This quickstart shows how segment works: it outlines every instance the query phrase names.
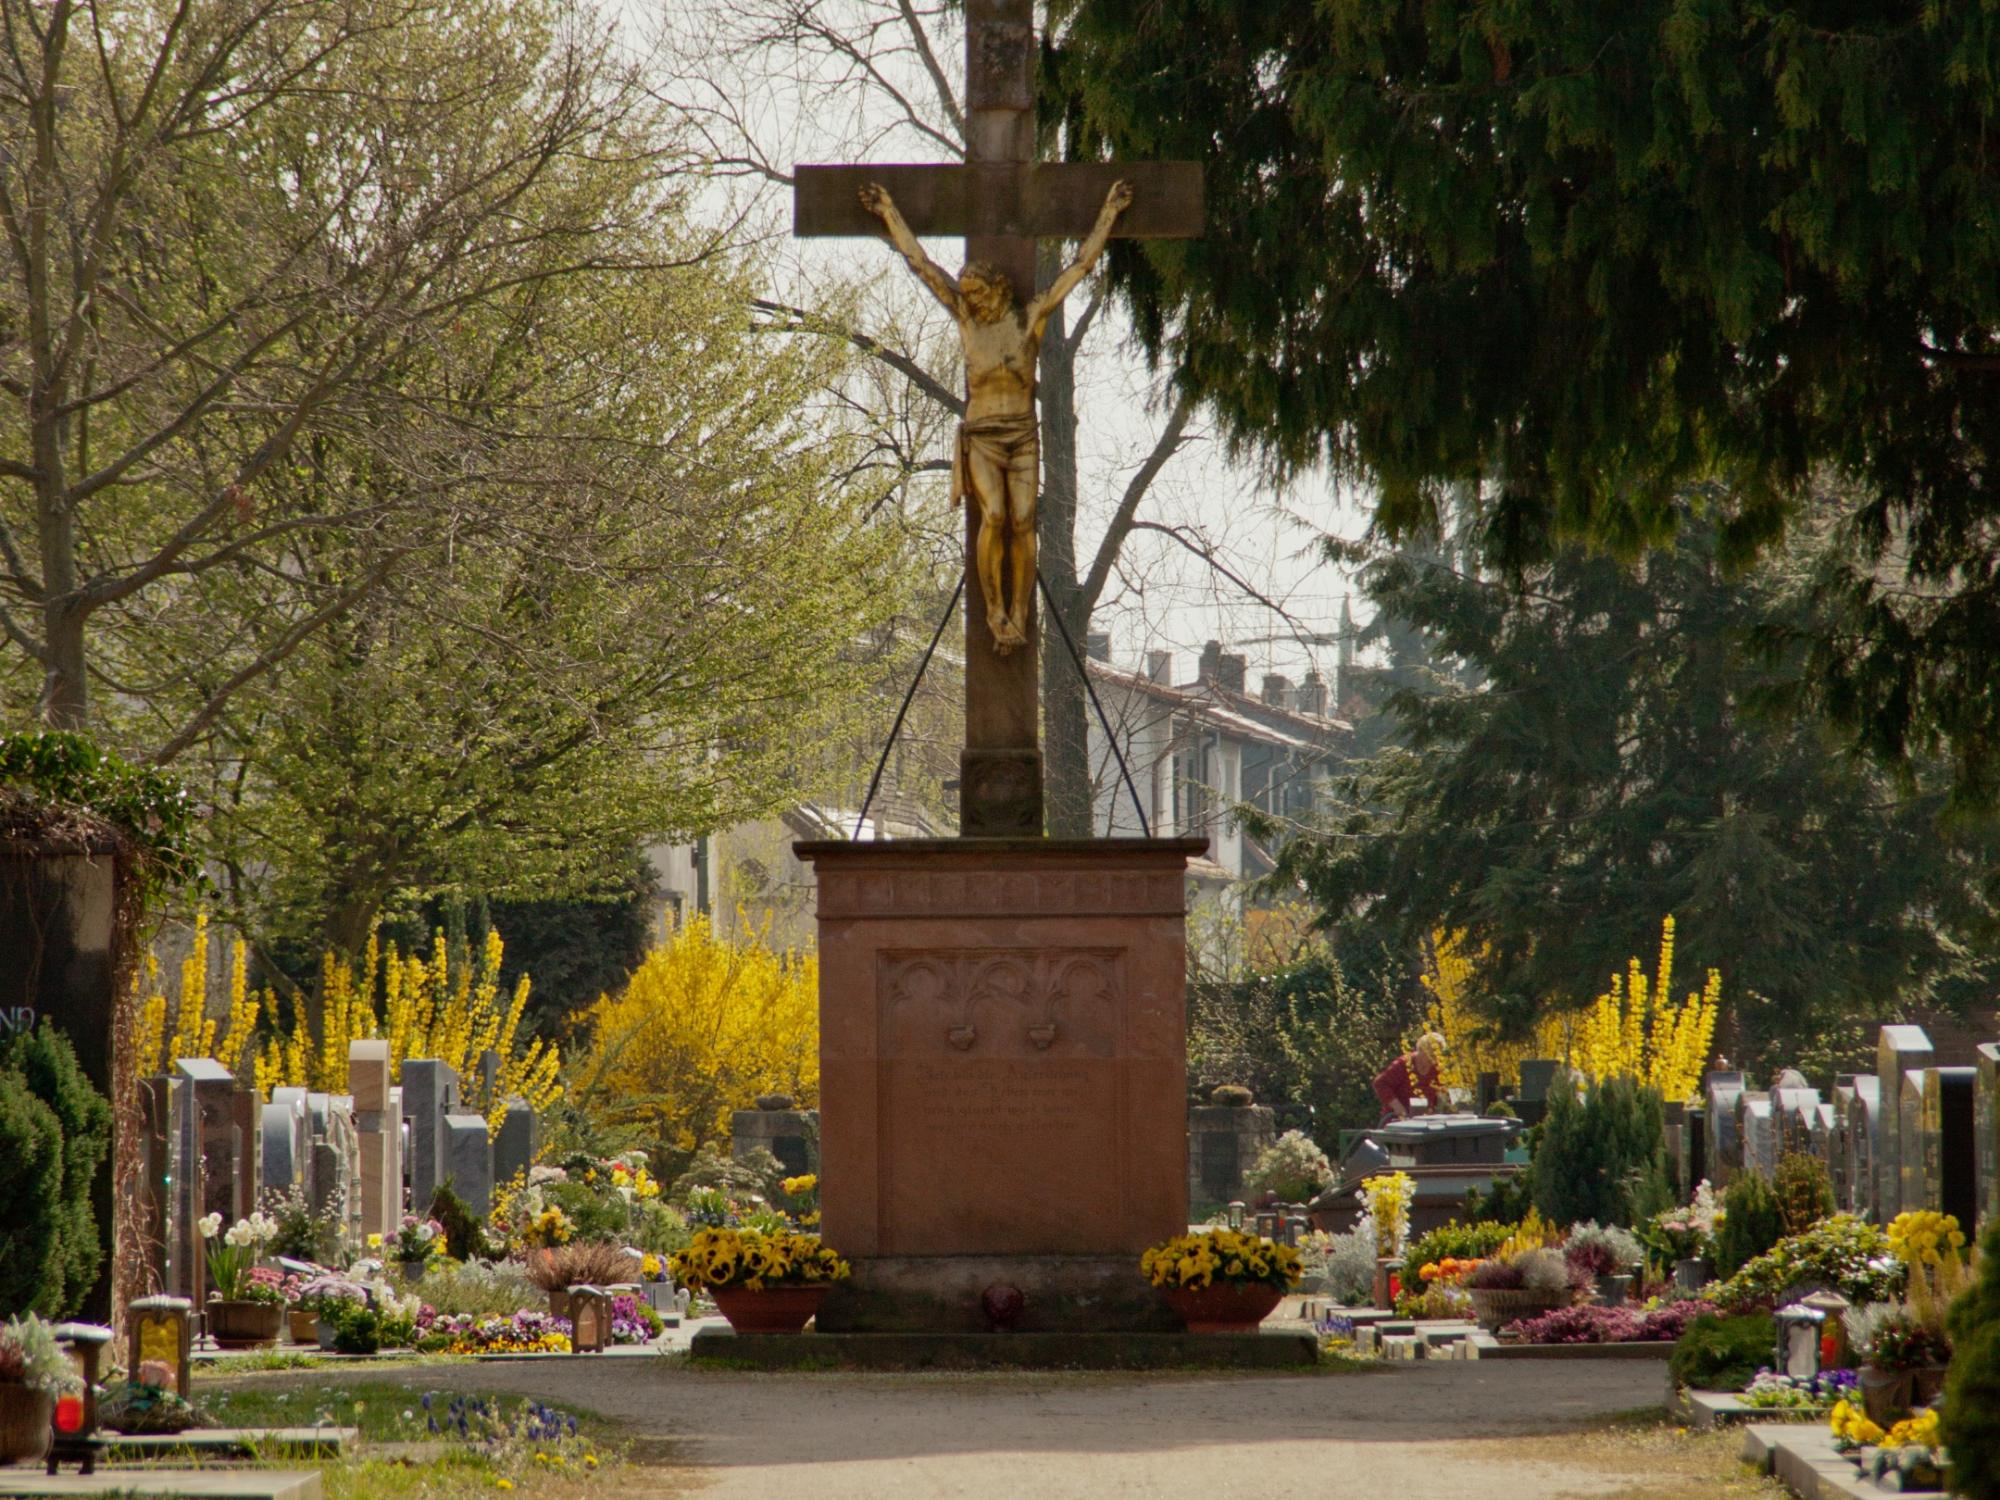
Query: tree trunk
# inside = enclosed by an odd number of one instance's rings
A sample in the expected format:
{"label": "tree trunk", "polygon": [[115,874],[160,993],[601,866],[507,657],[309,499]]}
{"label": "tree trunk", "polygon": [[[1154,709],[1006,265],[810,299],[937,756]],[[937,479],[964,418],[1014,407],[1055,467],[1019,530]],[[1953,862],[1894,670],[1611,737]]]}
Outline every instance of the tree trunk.
{"label": "tree trunk", "polygon": [[[1065,310],[1058,308],[1050,321],[1040,354],[1039,390],[1041,406],[1043,475],[1038,518],[1040,565],[1050,597],[1079,653],[1084,647],[1089,613],[1083,609],[1077,570],[1075,532],[1078,508],[1078,417],[1075,400],[1075,349],[1069,341]],[[1041,652],[1046,831],[1051,838],[1083,838],[1093,833],[1085,684],[1055,617],[1043,610]]]}

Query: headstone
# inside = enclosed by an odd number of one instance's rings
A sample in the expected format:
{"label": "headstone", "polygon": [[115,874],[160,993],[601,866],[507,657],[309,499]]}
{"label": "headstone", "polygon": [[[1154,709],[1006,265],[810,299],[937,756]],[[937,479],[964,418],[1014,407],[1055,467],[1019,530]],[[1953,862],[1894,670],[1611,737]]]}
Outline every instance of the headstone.
{"label": "headstone", "polygon": [[262,1205],[262,1100],[255,1088],[239,1083],[233,1088],[230,1099],[230,1112],[232,1163],[232,1221],[248,1217]]}
{"label": "headstone", "polygon": [[1716,1070],[1705,1074],[1704,1095],[1708,1133],[1709,1176],[1719,1190],[1744,1169],[1742,1137],[1739,1127],[1739,1106],[1745,1082],[1742,1072]]}
{"label": "headstone", "polygon": [[351,1096],[309,1092],[307,1102],[312,1161],[309,1189],[315,1215],[335,1222],[342,1243],[350,1250],[363,1244],[360,1178],[360,1141],[354,1123]]}
{"label": "headstone", "polygon": [[480,1093],[478,1104],[482,1107],[489,1107],[496,1101],[502,1060],[496,1050],[487,1049],[481,1052],[479,1061]]}
{"label": "headstone", "polygon": [[178,1221],[175,1209],[174,1154],[177,1080],[165,1074],[140,1080],[137,1090],[140,1143],[140,1169],[138,1181],[133,1185],[137,1230],[147,1271],[144,1286],[164,1288],[173,1284],[180,1273],[175,1263]]}
{"label": "headstone", "polygon": [[1820,1094],[1816,1088],[1798,1085],[1774,1087],[1771,1093],[1772,1115],[1777,1133],[1777,1151],[1780,1156],[1787,1154],[1814,1154],[1813,1119],[1820,1102]]}
{"label": "headstone", "polygon": [[446,1116],[460,1111],[459,1081],[455,1070],[439,1059],[407,1059],[401,1065],[402,1106],[409,1145],[408,1177],[412,1212],[427,1213],[437,1187],[442,1181]]}
{"label": "headstone", "polygon": [[479,1115],[462,1113],[445,1116],[445,1180],[476,1216],[484,1217],[491,1211],[493,1185],[493,1153],[485,1118]]}
{"label": "headstone", "polygon": [[205,1247],[196,1226],[209,1213],[222,1214],[225,1225],[234,1221],[235,1165],[234,1079],[227,1068],[212,1059],[181,1059],[176,1065],[179,1087],[174,1091],[173,1206],[176,1239],[170,1252],[179,1272],[170,1291],[202,1303]]}
{"label": "headstone", "polygon": [[1967,1067],[1940,1067],[1926,1070],[1921,1128],[1924,1142],[1924,1187],[1928,1202],[1956,1219],[1969,1236],[1977,1220],[1977,1166],[1975,1158],[1975,1069]]}
{"label": "headstone", "polygon": [[528,1170],[533,1164],[539,1148],[538,1122],[535,1110],[525,1100],[514,1098],[508,1101],[499,1131],[493,1142],[493,1177],[496,1184],[508,1183],[519,1177],[525,1180]]}
{"label": "headstone", "polygon": [[1977,1186],[1980,1220],[1982,1224],[2000,1218],[2000,1043],[1983,1043],[1977,1049],[1975,1096],[1975,1151]]}
{"label": "headstone", "polygon": [[1693,1185],[1687,1174],[1687,1107],[1684,1101],[1667,1101],[1664,1108],[1664,1139],[1669,1182],[1677,1200],[1687,1196]]}
{"label": "headstone", "polygon": [[1208,1104],[1190,1107],[1188,1137],[1190,1202],[1198,1207],[1226,1203],[1243,1197],[1243,1177],[1266,1148],[1275,1142],[1277,1135],[1274,1110],[1262,1105],[1237,1106]]}
{"label": "headstone", "polygon": [[1934,1083],[1934,1068],[1907,1069],[1902,1077],[1899,1093],[1899,1120],[1898,1141],[1899,1157],[1898,1212],[1935,1209],[1938,1205],[1936,1193],[1926,1179],[1927,1156],[1935,1158],[1935,1146],[1927,1151],[1924,1136],[1925,1115],[1934,1106],[1929,1099]]}
{"label": "headstone", "polygon": [[274,1089],[262,1116],[262,1175],[266,1190],[279,1195],[306,1189],[310,1166],[310,1143],[306,1102],[307,1090],[293,1087],[281,1087]]}
{"label": "headstone", "polygon": [[1688,1107],[1686,1114],[1686,1189],[1683,1196],[1691,1196],[1695,1187],[1711,1177],[1708,1109],[1705,1104],[1695,1104]]}
{"label": "headstone", "polygon": [[760,1147],[772,1153],[789,1177],[819,1172],[819,1112],[792,1108],[788,1099],[779,1105],[780,1096],[769,1096],[754,1109],[732,1112],[732,1156],[741,1158]]}
{"label": "headstone", "polygon": [[389,1044],[386,1039],[358,1039],[349,1043],[349,1085],[353,1101],[354,1121],[360,1144],[360,1185],[363,1236],[381,1233],[386,1240],[398,1231],[403,1213],[400,1110],[392,1088]]}
{"label": "headstone", "polygon": [[1546,1113],[1548,1095],[1556,1074],[1562,1065],[1558,1059],[1524,1059],[1520,1064],[1520,1091],[1516,1103],[1518,1117],[1526,1124],[1531,1126],[1540,1122]]}
{"label": "headstone", "polygon": [[1934,1056],[1931,1044],[1922,1027],[1902,1024],[1882,1025],[1878,1035],[1877,1072],[1880,1119],[1875,1133],[1877,1221],[1887,1224],[1903,1209],[1902,1095],[1904,1073],[1933,1065]]}
{"label": "headstone", "polygon": [[1878,1190],[1876,1163],[1880,1125],[1879,1081],[1874,1074],[1857,1074],[1836,1091],[1835,1107],[1841,1136],[1842,1178],[1839,1201],[1844,1210],[1865,1218],[1876,1219]]}
{"label": "headstone", "polygon": [[1742,1141],[1744,1171],[1770,1179],[1774,1178],[1778,1153],[1778,1130],[1774,1102],[1768,1094],[1746,1092],[1738,1097],[1739,1113],[1738,1123]]}

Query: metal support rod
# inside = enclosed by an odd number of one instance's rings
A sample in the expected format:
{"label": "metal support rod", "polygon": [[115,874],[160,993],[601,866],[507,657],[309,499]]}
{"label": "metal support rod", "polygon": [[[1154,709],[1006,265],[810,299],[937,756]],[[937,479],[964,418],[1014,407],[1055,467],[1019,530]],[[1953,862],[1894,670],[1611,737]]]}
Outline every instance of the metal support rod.
{"label": "metal support rod", "polygon": [[911,704],[966,586],[965,574],[961,572],[953,594],[940,620],[899,708],[863,801],[852,838],[858,841],[887,765],[889,757],[898,738]]}
{"label": "metal support rod", "polygon": [[1036,575],[1049,616],[1054,623],[1072,658],[1116,760],[1139,820],[1142,836],[1151,838],[1150,824],[1118,741],[1089,678],[1087,669],[1043,576],[1037,566]]}

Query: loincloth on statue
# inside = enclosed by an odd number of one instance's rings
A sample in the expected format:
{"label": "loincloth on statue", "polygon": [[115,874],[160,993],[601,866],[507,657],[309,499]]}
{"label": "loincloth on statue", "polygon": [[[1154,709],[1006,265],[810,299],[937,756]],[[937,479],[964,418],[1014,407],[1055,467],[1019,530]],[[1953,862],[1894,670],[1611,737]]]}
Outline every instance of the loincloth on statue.
{"label": "loincloth on statue", "polygon": [[1039,433],[1037,417],[1031,414],[983,418],[962,422],[958,429],[951,479],[951,504],[957,507],[971,491],[970,460],[974,451],[994,463],[1009,475],[1026,475],[1032,482],[1039,477]]}

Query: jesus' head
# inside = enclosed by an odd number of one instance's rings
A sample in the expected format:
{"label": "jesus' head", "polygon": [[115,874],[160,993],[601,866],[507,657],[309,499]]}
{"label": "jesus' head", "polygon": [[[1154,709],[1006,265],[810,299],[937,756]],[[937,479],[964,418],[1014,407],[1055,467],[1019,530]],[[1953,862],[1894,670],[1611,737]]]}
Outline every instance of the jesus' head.
{"label": "jesus' head", "polygon": [[973,260],[964,267],[958,278],[958,289],[976,321],[983,324],[994,323],[1006,316],[1013,307],[1014,299],[1012,284],[1005,272],[989,262]]}

